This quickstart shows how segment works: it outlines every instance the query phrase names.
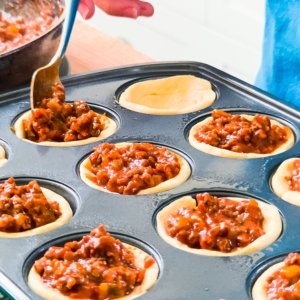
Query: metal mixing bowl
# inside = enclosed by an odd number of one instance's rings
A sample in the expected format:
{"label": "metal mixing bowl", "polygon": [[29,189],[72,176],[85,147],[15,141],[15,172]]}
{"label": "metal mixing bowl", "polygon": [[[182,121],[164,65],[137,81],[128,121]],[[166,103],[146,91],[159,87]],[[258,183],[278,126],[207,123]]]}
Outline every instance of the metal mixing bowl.
{"label": "metal mixing bowl", "polygon": [[[13,88],[23,84],[29,83],[35,70],[47,64],[51,59],[57,50],[61,35],[62,29],[62,25],[64,18],[64,13],[58,19],[47,31],[37,38],[10,51],[0,54],[0,91]],[[22,2],[22,5],[18,5],[19,0],[0,0],[0,11],[3,11],[13,17],[16,16],[21,16],[27,20],[36,15],[40,10],[42,5],[56,4],[58,3],[62,6],[64,6],[64,0],[44,0],[36,1],[26,0]],[[11,8],[13,3],[16,5],[13,10]],[[16,6],[19,9],[15,9]]]}

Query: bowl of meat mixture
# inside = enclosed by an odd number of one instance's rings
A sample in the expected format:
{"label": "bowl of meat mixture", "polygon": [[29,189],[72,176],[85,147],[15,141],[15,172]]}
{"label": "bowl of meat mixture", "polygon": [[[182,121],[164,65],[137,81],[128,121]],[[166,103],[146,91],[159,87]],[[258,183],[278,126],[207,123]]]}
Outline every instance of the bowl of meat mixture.
{"label": "bowl of meat mixture", "polygon": [[47,64],[51,59],[57,50],[61,35],[64,16],[64,0],[0,0],[0,91],[10,89],[25,84],[29,83],[32,76],[35,70]]}

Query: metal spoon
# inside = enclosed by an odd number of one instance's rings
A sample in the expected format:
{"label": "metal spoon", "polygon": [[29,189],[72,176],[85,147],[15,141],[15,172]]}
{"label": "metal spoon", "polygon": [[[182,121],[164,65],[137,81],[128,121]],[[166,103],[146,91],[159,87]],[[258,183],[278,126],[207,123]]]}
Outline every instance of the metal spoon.
{"label": "metal spoon", "polygon": [[46,97],[49,97],[49,92],[51,91],[51,87],[61,82],[59,76],[59,68],[63,57],[66,51],[67,46],[69,41],[78,7],[80,0],[66,0],[65,9],[65,19],[61,38],[60,43],[58,49],[56,53],[52,59],[49,64],[36,70],[32,77],[31,84],[30,99],[31,109],[36,108],[39,102]]}

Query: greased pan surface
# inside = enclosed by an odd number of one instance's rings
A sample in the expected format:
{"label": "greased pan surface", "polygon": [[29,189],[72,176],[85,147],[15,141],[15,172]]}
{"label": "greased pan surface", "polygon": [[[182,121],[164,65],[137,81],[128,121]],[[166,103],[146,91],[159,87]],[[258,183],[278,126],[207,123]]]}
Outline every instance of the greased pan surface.
{"label": "greased pan surface", "polygon": [[[76,235],[90,231],[101,223],[105,224],[107,230],[128,243],[133,240],[146,251],[154,255],[160,267],[159,279],[156,285],[138,299],[181,300],[191,300],[250,299],[249,292],[254,279],[264,265],[274,258],[293,251],[300,251],[300,246],[298,217],[300,208],[279,199],[272,191],[269,185],[270,178],[282,160],[298,156],[300,152],[299,138],[300,114],[297,110],[287,104],[282,104],[267,94],[225,73],[207,65],[195,62],[169,62],[125,67],[72,76],[64,79],[67,101],[82,100],[94,105],[111,115],[118,124],[119,128],[116,133],[103,141],[111,143],[139,141],[145,141],[166,146],[183,156],[190,163],[192,170],[191,177],[182,185],[169,191],[149,195],[127,196],[98,192],[82,182],[78,175],[80,161],[86,157],[98,143],[66,148],[40,146],[22,141],[10,129],[16,116],[29,108],[29,89],[24,89],[0,95],[0,143],[6,150],[8,161],[0,170],[0,182],[10,177],[15,177],[17,183],[24,183],[36,178],[41,185],[58,192],[68,199],[74,212],[73,218],[66,224],[52,231],[39,235],[16,239],[0,239],[0,269],[32,299],[42,299],[33,293],[27,285],[26,278],[28,271],[31,266],[33,253],[42,253],[45,248],[41,246],[54,240],[65,241],[69,235]],[[276,242],[266,249],[247,255],[228,257],[209,257],[196,255],[179,250],[164,242],[155,231],[155,216],[159,208],[165,203],[184,195],[191,195],[206,191],[218,196],[251,197],[269,202],[276,206],[282,214],[283,228],[282,234]],[[189,128],[198,121],[208,116],[213,109],[222,109],[231,112],[252,114],[259,113],[269,115],[287,125],[292,129],[295,135],[295,145],[287,151],[278,155],[256,159],[232,159],[214,156],[198,151],[189,144],[186,138]],[[209,80],[217,94],[217,100],[209,107],[197,112],[180,115],[166,116],[150,115],[133,112],[119,106],[116,100],[121,90],[133,81],[180,74],[190,74]]]}

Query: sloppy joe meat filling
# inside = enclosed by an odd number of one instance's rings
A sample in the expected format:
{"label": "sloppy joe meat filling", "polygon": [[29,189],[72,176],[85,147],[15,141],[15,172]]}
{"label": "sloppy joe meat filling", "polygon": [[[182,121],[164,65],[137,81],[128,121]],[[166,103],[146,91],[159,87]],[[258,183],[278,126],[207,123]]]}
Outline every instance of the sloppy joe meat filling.
{"label": "sloppy joe meat filling", "polygon": [[0,231],[7,232],[20,232],[39,227],[47,224],[53,222],[58,219],[61,214],[59,210],[59,204],[56,202],[48,202],[43,193],[39,185],[36,181],[31,181],[28,185],[20,186],[16,185],[14,178],[10,178],[0,185]]}
{"label": "sloppy joe meat filling", "polygon": [[92,137],[98,137],[103,130],[105,130],[107,117],[104,115],[100,115],[91,110],[86,102],[78,100],[71,104],[65,102],[65,92],[62,84],[58,84],[52,87],[50,98],[45,98],[39,103],[37,108],[31,110],[31,115],[25,120],[22,121],[26,139],[36,142],[50,141],[61,142],[66,142],[86,139]]}
{"label": "sloppy joe meat filling", "polygon": [[[58,18],[53,16],[54,8],[52,10],[48,8],[40,11],[39,15],[33,19],[26,21],[23,17],[11,18],[7,17],[0,11],[0,54],[11,50],[27,43],[35,39],[41,35],[49,29],[54,23]],[[59,16],[64,9],[60,8]]]}
{"label": "sloppy joe meat filling", "polygon": [[194,136],[197,141],[205,143],[215,147],[241,153],[248,153],[267,154],[271,153],[287,141],[288,137],[288,134],[286,130],[277,125],[271,125],[270,119],[266,116],[255,115],[254,119],[250,121],[239,115],[232,115],[220,110],[214,110],[212,113],[212,120],[207,124],[200,127]]}
{"label": "sloppy joe meat filling", "polygon": [[90,235],[84,236],[81,241],[68,242],[62,247],[53,246],[47,251],[43,257],[35,262],[34,267],[37,273],[42,277],[42,281],[48,286],[71,298],[105,300],[113,299],[125,296],[131,293],[135,287],[141,284],[144,278],[145,272],[155,261],[150,255],[145,261],[144,268],[139,268],[135,266],[135,259],[134,255],[121,241],[116,239],[106,232],[104,226],[100,225],[99,227],[91,231]]}
{"label": "sloppy joe meat filling", "polygon": [[244,200],[239,202],[224,198],[218,198],[206,193],[196,195],[198,204],[197,208],[183,207],[171,214],[167,220],[167,231],[170,236],[175,239],[191,248],[212,250],[224,252],[232,252],[241,248],[245,247],[264,234],[263,225],[264,217],[258,204],[255,200]]}
{"label": "sloppy joe meat filling", "polygon": [[289,185],[289,189],[292,191],[295,191],[300,192],[300,159],[296,159],[298,160],[293,161],[292,171],[291,176],[287,176],[286,179],[287,180]]}
{"label": "sloppy joe meat filling", "polygon": [[118,148],[114,145],[105,143],[98,146],[94,147],[94,151],[89,158],[91,165],[90,171],[94,174],[90,179],[98,185],[112,192],[123,194],[137,194],[139,191],[156,186],[161,183],[174,177],[180,172],[180,165],[177,157],[165,148],[159,148],[154,145],[147,143],[133,143],[124,147]]}
{"label": "sloppy joe meat filling", "polygon": [[267,278],[267,300],[273,300],[277,299],[280,300],[284,299],[289,300],[296,300],[300,299],[300,255],[297,253],[290,253],[284,261],[284,266],[276,271],[272,275]]}

